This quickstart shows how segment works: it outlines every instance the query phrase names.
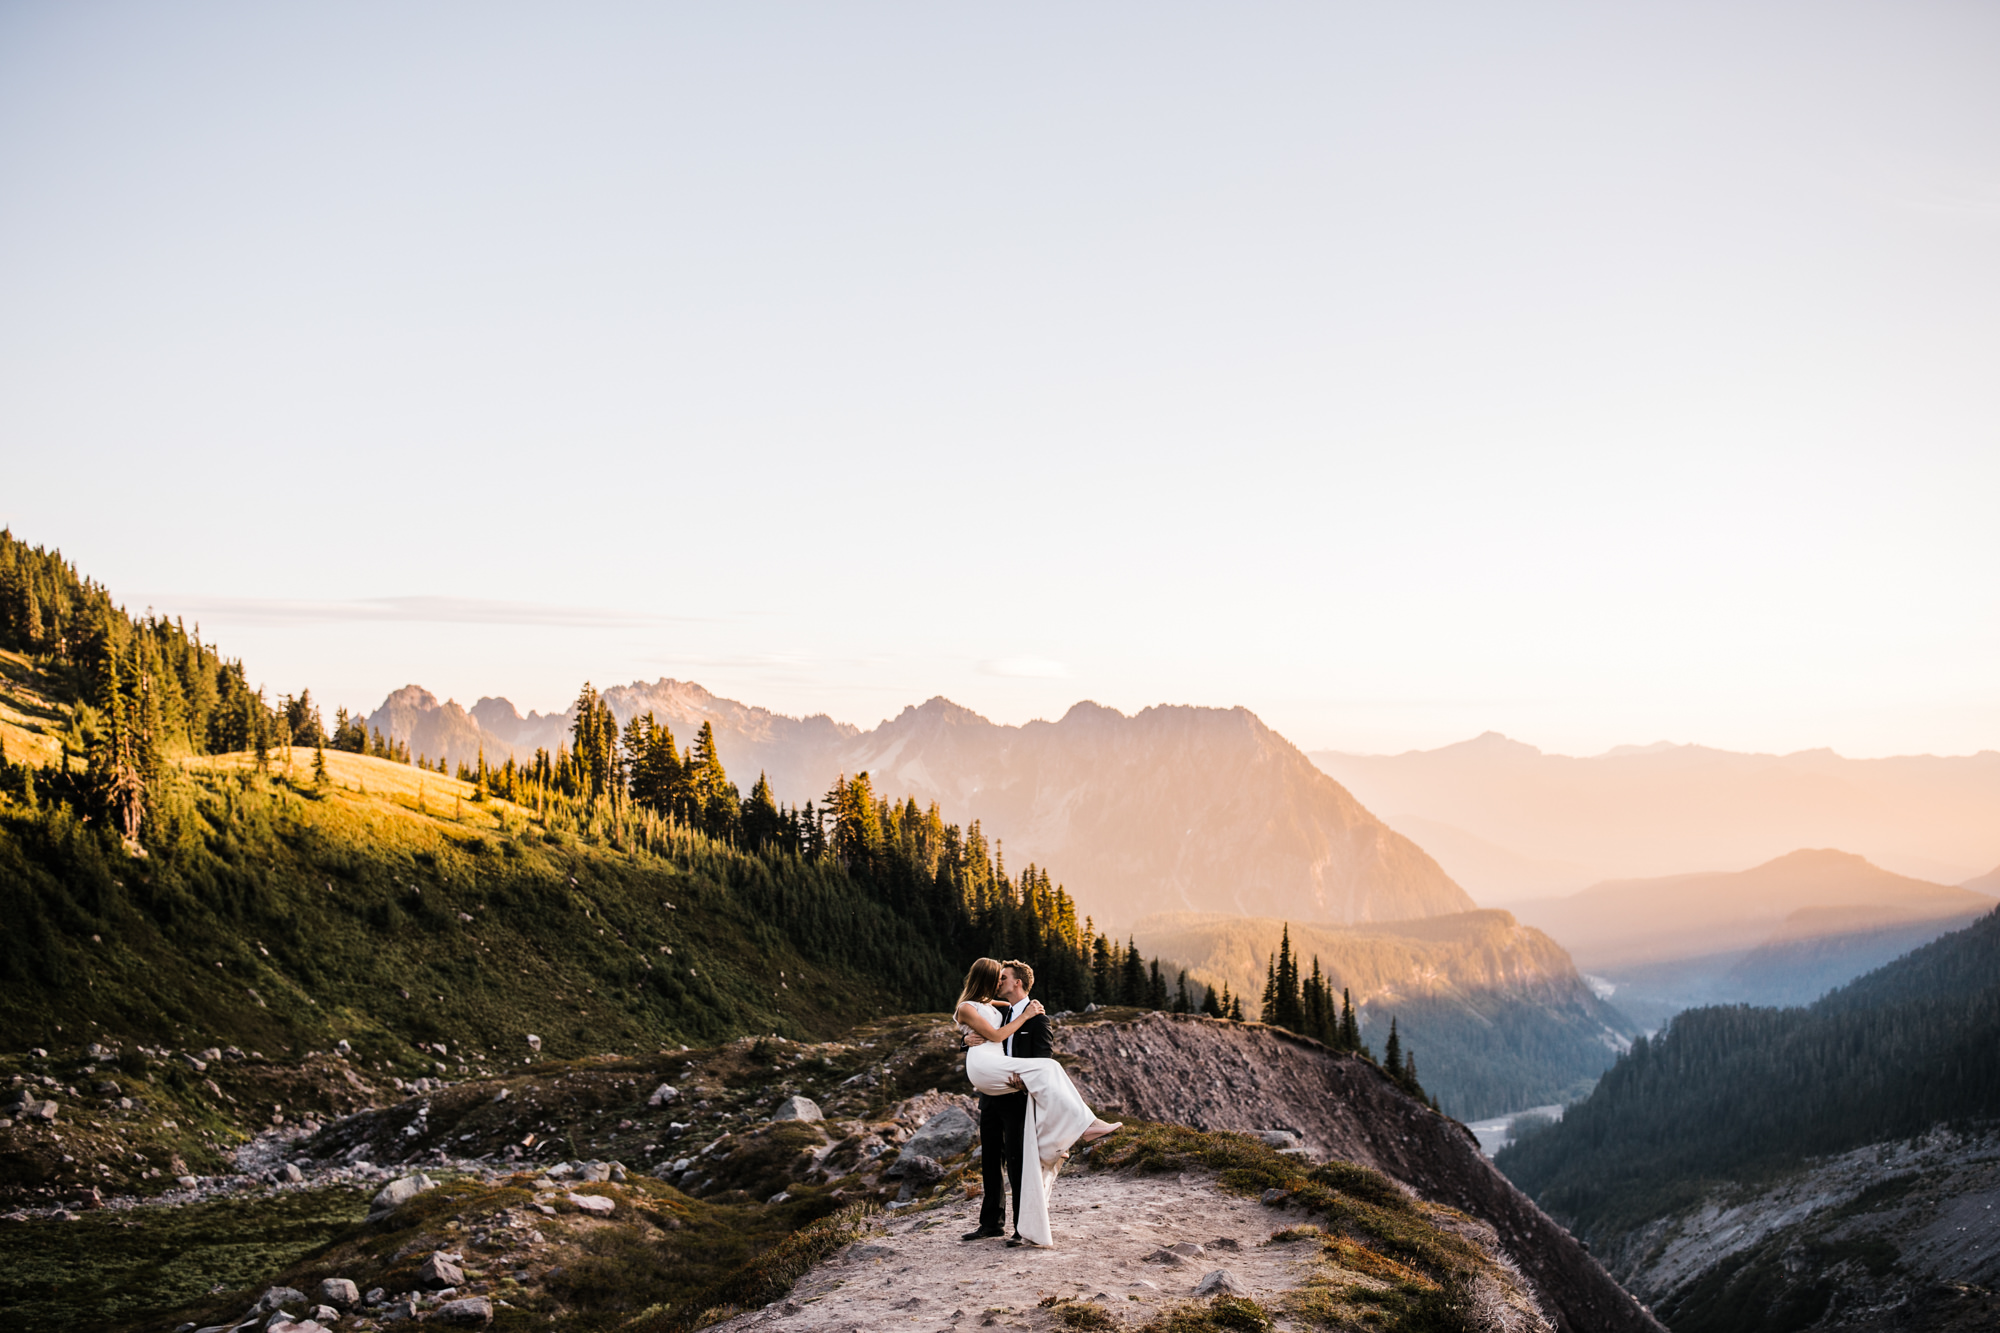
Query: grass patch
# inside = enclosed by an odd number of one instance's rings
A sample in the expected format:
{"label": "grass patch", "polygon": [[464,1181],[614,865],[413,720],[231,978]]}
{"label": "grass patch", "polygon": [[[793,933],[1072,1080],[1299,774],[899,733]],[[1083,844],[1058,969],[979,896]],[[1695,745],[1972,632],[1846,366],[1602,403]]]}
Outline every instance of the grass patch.
{"label": "grass patch", "polygon": [[1275,1319],[1262,1305],[1251,1299],[1219,1294],[1207,1303],[1187,1303],[1163,1312],[1143,1327],[1142,1333],[1267,1333],[1275,1327]]}
{"label": "grass patch", "polygon": [[356,1190],[338,1189],[220,1199],[192,1205],[85,1213],[75,1222],[39,1221],[0,1224],[0,1326],[60,1333],[88,1333],[137,1321],[150,1330],[175,1325],[156,1313],[202,1301],[218,1285],[241,1295],[238,1303],[224,1306],[236,1315],[268,1284],[269,1275],[293,1268],[302,1258],[361,1231],[368,1195]]}

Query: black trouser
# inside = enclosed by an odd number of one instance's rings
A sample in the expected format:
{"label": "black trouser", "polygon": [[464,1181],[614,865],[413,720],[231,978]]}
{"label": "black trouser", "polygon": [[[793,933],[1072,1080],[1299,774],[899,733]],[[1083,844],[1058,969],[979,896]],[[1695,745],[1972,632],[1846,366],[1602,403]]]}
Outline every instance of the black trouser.
{"label": "black trouser", "polygon": [[1014,1224],[1017,1231],[1020,1201],[1022,1145],[1028,1094],[1024,1091],[1002,1096],[980,1096],[983,1193],[979,1224],[982,1229],[1003,1229],[1006,1218],[1006,1205],[1003,1196],[1003,1179],[1011,1185]]}

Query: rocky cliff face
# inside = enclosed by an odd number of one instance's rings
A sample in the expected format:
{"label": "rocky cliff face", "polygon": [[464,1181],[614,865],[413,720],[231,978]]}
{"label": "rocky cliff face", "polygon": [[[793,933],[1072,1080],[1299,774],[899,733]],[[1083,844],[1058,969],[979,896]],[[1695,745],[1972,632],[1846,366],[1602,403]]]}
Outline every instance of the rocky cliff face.
{"label": "rocky cliff face", "polygon": [[1785,1327],[1853,1331],[1992,1328],[2000,1317],[2000,1216],[2000,1134],[1961,1134],[1941,1127],[1918,1140],[1871,1145],[1819,1161],[1775,1183],[1718,1190],[1691,1207],[1603,1241],[1606,1266],[1626,1285],[1685,1333],[1736,1326],[1744,1312],[1761,1307]]}
{"label": "rocky cliff face", "polygon": [[[953,822],[981,821],[987,836],[1003,839],[1011,862],[1047,864],[1099,923],[1119,927],[1153,911],[1186,909],[1344,922],[1396,920],[1471,910],[1473,902],[1422,849],[1384,824],[1249,711],[1161,706],[1130,717],[1091,703],[1078,704],[1059,721],[1004,727],[938,697],[866,733],[822,716],[794,719],[718,697],[695,684],[664,680],[609,688],[603,696],[621,723],[650,710],[685,745],[704,721],[713,725],[724,763],[741,786],[765,772],[782,800],[800,804],[825,792],[840,774],[869,771],[880,794],[938,802]],[[504,700],[482,699],[470,717],[410,686],[375,714],[426,754],[467,761],[482,742],[490,760],[510,750],[520,757],[568,738],[567,715],[520,715]]]}
{"label": "rocky cliff face", "polygon": [[1659,1325],[1579,1243],[1501,1175],[1481,1153],[1473,1134],[1458,1122],[1430,1111],[1396,1088],[1374,1065],[1275,1029],[1154,1013],[1131,1022],[1068,1021],[1060,1025],[1056,1043],[1086,1099],[1102,1114],[1118,1113],[1210,1130],[1285,1131],[1297,1135],[1307,1153],[1367,1165],[1414,1189],[1423,1199],[1457,1208],[1493,1228],[1506,1253],[1532,1283],[1551,1322],[1568,1331],[1659,1330]]}

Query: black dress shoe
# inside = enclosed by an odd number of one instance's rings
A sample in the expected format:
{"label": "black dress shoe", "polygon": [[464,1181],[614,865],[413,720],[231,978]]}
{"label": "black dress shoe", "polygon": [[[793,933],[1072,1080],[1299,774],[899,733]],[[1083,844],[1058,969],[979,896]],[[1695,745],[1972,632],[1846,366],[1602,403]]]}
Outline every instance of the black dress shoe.
{"label": "black dress shoe", "polygon": [[961,1236],[962,1241],[972,1241],[991,1238],[998,1238],[1006,1234],[1002,1229],[982,1227],[974,1231]]}
{"label": "black dress shoe", "polygon": [[1010,1236],[1006,1242],[1007,1248],[1020,1247],[1029,1244],[1018,1232]]}

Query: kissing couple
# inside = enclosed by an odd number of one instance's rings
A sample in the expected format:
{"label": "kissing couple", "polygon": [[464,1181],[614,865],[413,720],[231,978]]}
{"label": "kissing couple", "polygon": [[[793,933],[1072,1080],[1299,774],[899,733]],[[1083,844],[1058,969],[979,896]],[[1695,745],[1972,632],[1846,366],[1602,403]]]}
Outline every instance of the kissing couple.
{"label": "kissing couple", "polygon": [[1063,1067],[1055,1061],[1043,1006],[1027,997],[1034,980],[1032,967],[1015,959],[1001,962],[983,956],[971,966],[953,1015],[964,1037],[967,1078],[981,1095],[981,1135],[984,1189],[979,1228],[962,1238],[968,1241],[1003,1235],[1004,1205],[1001,1190],[1003,1176],[1012,1185],[1015,1232],[1008,1245],[1053,1246],[1047,1203],[1060,1168],[1076,1141],[1094,1142],[1122,1127],[1099,1119],[1083,1101]]}

